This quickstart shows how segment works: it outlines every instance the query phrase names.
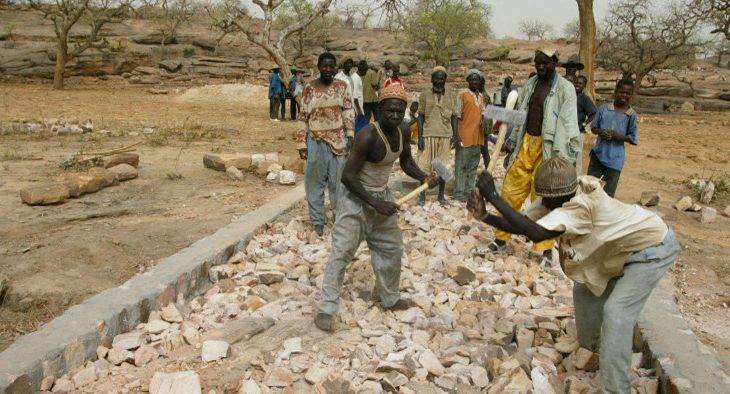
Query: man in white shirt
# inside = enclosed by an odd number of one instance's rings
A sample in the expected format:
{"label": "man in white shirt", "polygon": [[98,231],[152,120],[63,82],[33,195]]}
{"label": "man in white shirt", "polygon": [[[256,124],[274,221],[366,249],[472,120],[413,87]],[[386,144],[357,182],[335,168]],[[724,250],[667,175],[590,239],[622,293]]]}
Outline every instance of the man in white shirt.
{"label": "man in white shirt", "polygon": [[352,71],[354,64],[354,62],[351,57],[345,56],[342,62],[340,71],[334,78],[347,82],[353,103],[353,107],[355,111],[355,133],[357,133],[360,129],[366,125],[363,108],[363,94],[362,81],[360,77],[357,73]]}
{"label": "man in white shirt", "polygon": [[[633,332],[640,313],[652,290],[670,267],[678,255],[679,248],[674,232],[654,213],[634,204],[626,204],[612,198],[601,187],[600,180],[591,176],[577,177],[574,163],[559,157],[553,157],[542,163],[535,172],[534,188],[538,198],[522,215],[505,202],[496,192],[492,176],[486,172],[482,173],[477,184],[480,192],[470,195],[467,207],[474,217],[498,229],[525,236],[534,242],[557,238],[559,243],[560,264],[566,275],[575,281],[573,292],[578,340],[581,346],[592,351],[600,351],[601,393],[630,393],[631,389],[629,370],[631,365]],[[492,215],[485,210],[485,200],[492,204],[502,216]]]}

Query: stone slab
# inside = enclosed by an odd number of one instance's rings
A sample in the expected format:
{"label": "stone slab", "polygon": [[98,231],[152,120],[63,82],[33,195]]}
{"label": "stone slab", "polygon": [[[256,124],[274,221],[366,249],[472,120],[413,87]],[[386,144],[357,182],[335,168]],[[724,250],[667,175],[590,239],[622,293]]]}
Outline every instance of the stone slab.
{"label": "stone slab", "polygon": [[68,309],[64,314],[42,326],[39,330],[21,337],[0,354],[0,393],[11,391],[26,392],[37,391],[44,376],[42,365],[53,365],[52,371],[57,378],[69,370],[66,354],[81,352],[85,359],[96,359],[96,347],[118,334],[132,330],[141,322],[146,322],[150,312],[168,304],[180,294],[189,299],[203,292],[209,287],[208,270],[211,266],[224,263],[236,252],[243,250],[252,237],[268,223],[273,222],[304,199],[304,186],[300,185],[278,196],[267,204],[247,214],[213,234],[197,241],[188,247],[169,257],[160,260],[157,265],[143,274],[135,276],[120,286],[108,289],[79,304]]}
{"label": "stone slab", "polygon": [[639,323],[644,353],[650,353],[659,378],[659,393],[702,394],[727,393],[730,386],[730,378],[723,373],[723,369],[713,349],[701,343],[682,316],[673,298],[673,286],[670,278],[666,275],[653,291],[643,310]]}

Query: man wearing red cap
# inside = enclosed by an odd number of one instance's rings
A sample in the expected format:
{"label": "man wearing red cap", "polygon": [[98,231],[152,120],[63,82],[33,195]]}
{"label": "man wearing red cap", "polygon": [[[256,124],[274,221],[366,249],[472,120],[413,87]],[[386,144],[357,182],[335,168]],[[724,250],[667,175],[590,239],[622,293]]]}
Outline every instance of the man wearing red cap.
{"label": "man wearing red cap", "polygon": [[332,232],[332,253],[326,266],[318,311],[314,321],[317,327],[326,331],[334,331],[334,316],[339,306],[339,298],[346,269],[363,240],[367,242],[376,279],[373,297],[379,298],[383,307],[392,310],[403,310],[413,305],[410,301],[400,297],[400,281],[402,240],[395,213],[400,209],[387,185],[396,158],[400,160],[400,166],[406,174],[434,188],[438,183],[436,176],[429,176],[418,167],[412,157],[410,147],[410,132],[401,126],[406,110],[407,96],[402,86],[395,84],[380,90],[379,104],[380,118],[374,123],[368,124],[357,134],[342,175],[342,186],[338,191],[336,219]]}

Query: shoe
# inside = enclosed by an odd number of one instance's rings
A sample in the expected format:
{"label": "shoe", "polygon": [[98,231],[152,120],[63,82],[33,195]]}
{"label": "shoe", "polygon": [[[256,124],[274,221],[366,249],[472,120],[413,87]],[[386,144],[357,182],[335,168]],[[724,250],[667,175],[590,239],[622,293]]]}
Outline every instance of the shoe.
{"label": "shoe", "polygon": [[475,247],[473,251],[475,255],[483,257],[489,253],[502,253],[506,252],[506,242],[500,242],[497,240],[495,240],[484,246]]}
{"label": "shoe", "polygon": [[314,230],[317,235],[321,237],[323,234],[324,230],[324,226],[319,225],[315,225],[317,226],[314,226]]}
{"label": "shoe", "polygon": [[315,326],[324,331],[329,332],[334,332],[334,321],[333,316],[325,313],[320,312],[315,316],[314,321]]}
{"label": "shoe", "polygon": [[419,197],[417,204],[419,206],[423,207],[425,204],[425,194],[421,194]]}
{"label": "shoe", "polygon": [[383,309],[391,311],[404,311],[406,310],[417,306],[411,299],[405,298],[400,298],[395,304],[389,307],[387,307],[383,306]]}
{"label": "shoe", "polygon": [[273,121],[277,122],[281,122],[280,121],[279,119],[273,119]]}
{"label": "shoe", "polygon": [[443,207],[447,207],[451,205],[450,204],[446,198],[441,198],[438,200],[439,204]]}

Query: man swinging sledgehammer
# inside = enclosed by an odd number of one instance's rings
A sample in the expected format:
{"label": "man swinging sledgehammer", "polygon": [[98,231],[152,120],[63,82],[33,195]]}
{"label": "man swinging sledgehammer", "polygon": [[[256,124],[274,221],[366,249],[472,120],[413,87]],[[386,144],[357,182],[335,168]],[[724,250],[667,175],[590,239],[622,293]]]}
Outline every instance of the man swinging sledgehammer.
{"label": "man swinging sledgehammer", "polygon": [[438,185],[440,178],[434,175],[427,175],[416,164],[412,157],[410,147],[410,133],[400,127],[405,114],[407,99],[406,93],[401,85],[393,84],[381,90],[379,101],[380,118],[374,123],[368,124],[357,135],[343,172],[342,183],[345,187],[339,187],[336,219],[332,232],[332,252],[325,270],[318,312],[314,320],[316,327],[326,331],[334,331],[334,316],[339,306],[339,299],[346,268],[353,258],[361,242],[366,240],[371,254],[371,261],[376,278],[375,290],[384,308],[395,310],[407,309],[412,303],[400,297],[400,283],[402,240],[395,213],[400,209],[387,185],[395,160],[400,158],[400,166],[406,174],[431,187]]}
{"label": "man swinging sledgehammer", "polygon": [[[578,340],[581,346],[592,351],[600,351],[601,393],[631,393],[629,371],[631,364],[633,331],[640,313],[652,290],[676,259],[679,248],[674,232],[654,213],[634,204],[626,204],[610,197],[603,189],[598,178],[590,176],[577,177],[574,164],[562,158],[554,157],[543,162],[536,170],[534,181],[535,193],[539,198],[521,214],[516,211],[497,194],[492,176],[487,171],[480,175],[477,185],[481,196],[473,192],[466,206],[474,217],[498,229],[515,234],[524,235],[534,242],[557,238],[559,243],[560,265],[566,275],[575,281],[573,292]],[[485,209],[485,201],[491,203],[502,216],[489,214]]]}

